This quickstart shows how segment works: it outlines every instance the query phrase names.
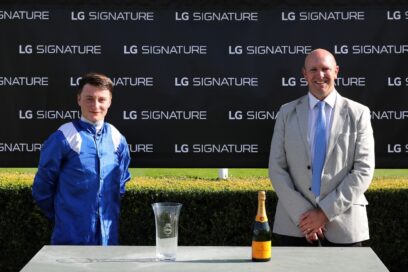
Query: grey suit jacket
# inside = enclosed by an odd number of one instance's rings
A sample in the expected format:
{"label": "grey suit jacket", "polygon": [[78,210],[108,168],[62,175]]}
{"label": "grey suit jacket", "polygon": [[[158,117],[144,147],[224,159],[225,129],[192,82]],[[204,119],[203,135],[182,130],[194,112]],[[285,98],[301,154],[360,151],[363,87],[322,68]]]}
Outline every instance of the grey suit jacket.
{"label": "grey suit jacket", "polygon": [[[328,240],[335,243],[353,243],[369,239],[368,221],[366,210],[367,201],[364,195],[372,180],[375,165],[374,158],[374,141],[369,109],[365,106],[343,97],[338,94],[333,112],[333,116],[325,162],[322,174],[320,201],[318,205],[328,217],[329,221],[325,235]],[[307,95],[282,106],[276,121],[271,146],[269,165],[269,175],[279,199],[274,220],[273,232],[284,235],[299,237],[304,236],[298,227],[302,213],[312,209],[317,206],[314,194],[310,191],[312,175],[310,149],[307,138],[308,126],[308,97]]]}

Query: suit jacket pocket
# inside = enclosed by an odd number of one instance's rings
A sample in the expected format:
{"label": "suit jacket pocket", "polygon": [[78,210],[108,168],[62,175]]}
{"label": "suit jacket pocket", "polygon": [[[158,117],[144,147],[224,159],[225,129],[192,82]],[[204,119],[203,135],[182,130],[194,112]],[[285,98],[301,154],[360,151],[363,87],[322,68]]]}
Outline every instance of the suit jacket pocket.
{"label": "suit jacket pocket", "polygon": [[352,204],[355,205],[365,206],[369,204],[365,196],[363,195]]}

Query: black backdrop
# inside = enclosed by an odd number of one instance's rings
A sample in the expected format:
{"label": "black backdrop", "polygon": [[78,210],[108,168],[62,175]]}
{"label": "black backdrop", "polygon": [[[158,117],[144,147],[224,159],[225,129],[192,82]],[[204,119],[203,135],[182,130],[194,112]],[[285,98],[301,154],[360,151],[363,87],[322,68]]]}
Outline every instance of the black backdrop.
{"label": "black backdrop", "polygon": [[319,1],[243,1],[198,1],[193,4],[186,4],[181,1],[37,1],[11,1],[0,6],[0,100],[2,104],[0,108],[0,167],[37,166],[41,143],[62,124],[80,116],[76,100],[76,82],[84,72],[95,71],[106,73],[116,83],[113,102],[107,120],[116,126],[127,138],[132,154],[132,167],[267,167],[270,144],[275,118],[281,105],[305,94],[307,89],[301,75],[301,68],[305,55],[316,47],[326,48],[335,54],[340,70],[337,88],[342,95],[367,105],[371,108],[376,145],[376,167],[381,168],[408,167],[408,5],[401,1],[333,1],[329,4]]}

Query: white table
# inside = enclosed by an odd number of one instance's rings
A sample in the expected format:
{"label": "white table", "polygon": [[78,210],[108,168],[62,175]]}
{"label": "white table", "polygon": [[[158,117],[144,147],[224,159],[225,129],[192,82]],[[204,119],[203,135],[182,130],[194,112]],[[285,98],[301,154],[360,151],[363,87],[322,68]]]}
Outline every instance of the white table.
{"label": "white table", "polygon": [[371,248],[366,247],[356,248],[323,247],[317,248],[305,247],[272,247],[272,260],[264,263],[255,263],[251,261],[251,247],[218,247],[178,246],[177,262],[165,262],[155,261],[155,246],[111,246],[107,247],[95,246],[44,246],[22,270],[43,272],[52,271],[112,271],[116,272],[129,271],[164,271],[213,272],[220,271],[235,272],[246,271],[263,272],[297,271],[312,272],[320,271],[341,272],[349,272],[353,271],[360,272],[388,271],[384,265]]}

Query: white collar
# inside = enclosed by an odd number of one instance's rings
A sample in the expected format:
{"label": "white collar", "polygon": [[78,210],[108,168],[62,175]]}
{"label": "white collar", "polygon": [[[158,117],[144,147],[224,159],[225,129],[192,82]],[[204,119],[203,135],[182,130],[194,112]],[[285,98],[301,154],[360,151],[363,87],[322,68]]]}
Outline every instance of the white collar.
{"label": "white collar", "polygon": [[87,119],[83,116],[81,116],[81,120],[84,122],[88,123],[94,126],[97,132],[103,127],[104,121],[104,120],[99,121],[95,122],[93,122]]}
{"label": "white collar", "polygon": [[[332,109],[334,108],[337,96],[337,92],[335,89],[322,101],[325,101]],[[310,90],[308,93],[309,101],[309,107],[312,111],[313,110],[315,106],[321,100],[319,100],[311,94]]]}

